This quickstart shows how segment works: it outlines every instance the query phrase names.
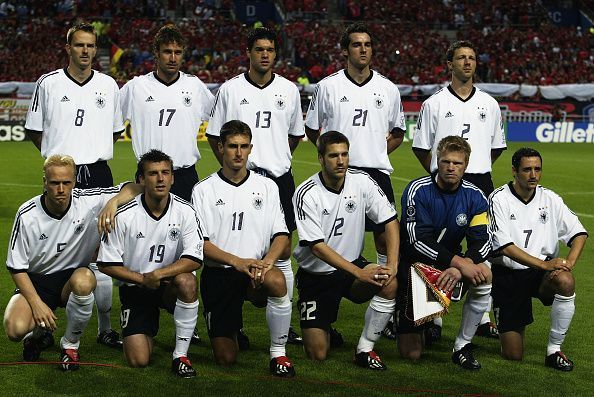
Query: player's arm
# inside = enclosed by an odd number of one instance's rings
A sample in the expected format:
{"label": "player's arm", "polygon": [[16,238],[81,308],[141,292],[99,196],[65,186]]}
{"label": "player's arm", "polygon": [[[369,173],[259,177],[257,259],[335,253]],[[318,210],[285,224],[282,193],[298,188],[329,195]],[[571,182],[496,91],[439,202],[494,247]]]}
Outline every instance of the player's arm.
{"label": "player's arm", "polygon": [[288,142],[291,153],[294,153],[302,138],[301,137],[293,136],[289,135],[288,140]]}
{"label": "player's arm", "polygon": [[42,131],[37,131],[26,129],[25,130],[26,134],[38,150],[41,151],[41,148],[43,135]]}
{"label": "player's arm", "polygon": [[506,148],[501,148],[497,149],[491,149],[491,163],[494,164],[495,162],[501,155],[505,149]]}
{"label": "player's arm", "polygon": [[215,261],[219,263],[231,266],[238,271],[248,275],[252,279],[254,278],[252,269],[263,269],[264,266],[261,260],[250,258],[242,258],[223,250],[208,240],[205,240],[204,245],[204,254],[205,258]]}
{"label": "player's arm", "polygon": [[212,151],[220,165],[222,166],[223,156],[223,155],[219,150],[218,143],[219,145],[220,139],[214,137],[208,136],[207,139]]}
{"label": "player's arm", "polygon": [[190,273],[199,269],[201,265],[201,261],[199,259],[190,256],[182,255],[178,260],[166,266],[147,273],[142,273],[142,281],[141,285],[151,289],[159,288],[161,280],[166,279],[170,279],[180,274]]}
{"label": "player's arm", "polygon": [[116,226],[115,217],[118,207],[134,199],[138,195],[142,193],[143,189],[142,185],[133,183],[128,183],[123,186],[121,190],[105,204],[98,217],[98,223],[97,225],[99,234],[105,232],[110,233]]}
{"label": "player's arm", "polygon": [[317,144],[317,139],[319,138],[320,134],[319,130],[315,130],[310,128],[306,125],[305,128],[305,132],[308,139],[315,147]]}
{"label": "player's arm", "polygon": [[399,258],[400,237],[399,228],[399,223],[397,219],[395,219],[385,224],[385,234],[387,254],[387,258],[386,267],[391,270],[390,277],[386,283],[388,285],[397,274]]}
{"label": "player's arm", "polygon": [[391,153],[401,145],[404,139],[404,137],[405,131],[398,128],[395,128],[388,134],[387,139],[387,153],[389,154]]}
{"label": "player's arm", "polygon": [[11,272],[12,278],[21,295],[26,299],[31,309],[34,321],[37,326],[44,323],[46,328],[53,331],[57,328],[56,322],[57,318],[53,312],[42,300],[39,296],[26,271],[21,272]]}
{"label": "player's arm", "polygon": [[412,150],[415,155],[420,163],[427,173],[430,173],[430,169],[432,157],[431,151],[429,150],[417,148],[413,147]]}
{"label": "player's arm", "polygon": [[273,238],[269,250],[262,260],[262,263],[264,267],[261,272],[254,268],[252,269],[252,273],[256,272],[254,279],[256,286],[262,283],[267,272],[272,269],[275,264],[281,256],[285,248],[289,242],[289,233],[277,233]]}
{"label": "player's arm", "polygon": [[105,274],[113,278],[124,282],[138,285],[142,285],[143,277],[140,273],[132,271],[122,265],[124,263],[104,262],[98,261],[97,264],[100,271]]}
{"label": "player's arm", "polygon": [[585,245],[586,240],[588,236],[587,234],[580,234],[573,238],[571,242],[570,249],[566,259],[572,269],[575,265],[581,254]]}

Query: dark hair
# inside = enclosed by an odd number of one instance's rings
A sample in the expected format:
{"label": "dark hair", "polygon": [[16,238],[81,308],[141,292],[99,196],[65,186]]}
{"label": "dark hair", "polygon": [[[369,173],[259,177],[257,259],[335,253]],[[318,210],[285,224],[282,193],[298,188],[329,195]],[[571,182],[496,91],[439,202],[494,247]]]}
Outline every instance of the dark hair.
{"label": "dark hair", "polygon": [[152,149],[141,156],[137,166],[137,170],[136,175],[137,179],[144,175],[145,167],[146,163],[154,163],[165,162],[169,163],[171,169],[173,172],[173,163],[171,157],[163,152],[156,149]]}
{"label": "dark hair", "polygon": [[152,49],[155,54],[159,52],[162,44],[176,43],[180,46],[185,50],[187,44],[186,40],[179,29],[175,25],[171,24],[167,24],[159,29],[154,39]]}
{"label": "dark hair", "polygon": [[517,170],[519,169],[522,158],[527,157],[538,157],[540,160],[542,165],[542,158],[540,153],[536,150],[531,148],[525,147],[519,149],[513,154],[512,159],[512,164],[513,168]]}
{"label": "dark hair", "polygon": [[250,141],[252,140],[252,133],[250,127],[245,123],[239,120],[232,120],[225,123],[221,128],[219,137],[221,144],[225,144],[227,137],[234,135],[243,135],[248,136]]}
{"label": "dark hair", "polygon": [[436,150],[436,154],[438,159],[441,157],[442,153],[457,152],[461,152],[465,154],[466,163],[468,163],[471,151],[471,147],[467,141],[459,136],[447,136],[439,142]]}
{"label": "dark hair", "polygon": [[67,44],[71,45],[72,43],[74,33],[78,31],[82,31],[93,34],[97,42],[97,33],[94,28],[90,23],[83,22],[74,25],[69,29],[66,36],[67,40]]}
{"label": "dark hair", "polygon": [[329,145],[334,144],[345,143],[349,149],[350,145],[348,138],[343,134],[337,131],[327,131],[319,136],[316,144],[317,148],[318,154],[324,156],[326,150]]}
{"label": "dark hair", "polygon": [[348,49],[350,42],[350,34],[355,33],[367,33],[372,40],[372,36],[366,24],[362,22],[357,22],[348,26],[344,31],[341,37],[340,44],[342,50]]}
{"label": "dark hair", "polygon": [[247,38],[247,50],[249,51],[253,48],[254,44],[257,40],[264,39],[272,41],[274,45],[276,51],[278,51],[278,46],[277,37],[276,33],[272,30],[268,28],[264,27],[260,27],[252,30],[248,33]]}
{"label": "dark hair", "polygon": [[475,47],[472,43],[472,42],[465,40],[460,40],[452,43],[446,52],[446,60],[451,62],[452,60],[453,62],[453,57],[456,50],[462,48],[468,48],[472,49],[475,53],[477,52]]}

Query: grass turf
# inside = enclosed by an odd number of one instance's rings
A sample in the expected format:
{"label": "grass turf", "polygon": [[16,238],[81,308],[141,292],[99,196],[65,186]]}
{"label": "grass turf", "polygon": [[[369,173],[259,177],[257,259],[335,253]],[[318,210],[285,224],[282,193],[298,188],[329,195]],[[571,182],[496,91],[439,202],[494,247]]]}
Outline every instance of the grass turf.
{"label": "grass turf", "polygon": [[[82,362],[108,364],[115,367],[84,366],[77,372],[63,374],[55,364],[20,365],[22,344],[10,342],[4,333],[0,333],[0,392],[4,395],[140,395],[171,394],[290,396],[315,394],[323,396],[344,395],[493,395],[528,396],[536,394],[566,396],[591,395],[594,385],[591,374],[594,363],[594,340],[589,334],[592,321],[594,292],[588,286],[593,274],[594,247],[589,241],[575,270],[577,285],[576,312],[563,349],[574,360],[576,367],[572,373],[561,373],[543,366],[549,326],[549,309],[534,301],[534,324],[527,328],[524,362],[507,362],[500,358],[498,341],[477,338],[473,341],[481,347],[475,353],[483,367],[480,371],[469,373],[452,364],[450,358],[452,344],[458,328],[462,304],[455,304],[445,319],[442,339],[426,351],[417,363],[400,360],[395,343],[382,338],[375,347],[390,369],[380,373],[360,369],[352,364],[352,356],[363,325],[363,317],[366,306],[343,302],[336,326],[344,335],[346,346],[332,352],[325,363],[308,362],[300,346],[288,346],[288,353],[295,365],[298,377],[288,380],[268,376],[268,336],[264,310],[245,305],[245,324],[252,346],[249,351],[240,353],[238,364],[231,368],[219,367],[213,363],[202,317],[199,318],[199,328],[205,341],[190,348],[190,357],[199,375],[194,379],[177,379],[169,372],[174,341],[173,318],[163,311],[151,365],[144,369],[128,369],[121,353],[96,344],[96,316],[92,318],[82,341],[80,351]],[[585,144],[534,144],[544,157],[542,183],[560,194],[580,218],[587,230],[594,230],[594,210],[590,207],[594,189],[588,177],[594,164],[591,145]],[[0,150],[0,257],[4,260],[15,212],[23,201],[41,192],[41,158],[30,142],[1,142]],[[408,181],[424,173],[410,149],[410,143],[404,143],[391,157],[395,169],[392,179],[397,200]],[[133,179],[135,160],[129,143],[121,142],[115,145],[115,159],[110,162],[116,182]],[[304,141],[297,149],[293,162],[295,179],[298,184],[319,169],[313,145]],[[511,179],[510,155],[521,145],[512,143],[495,165],[493,176],[496,187]],[[207,144],[202,141],[199,146],[203,156],[197,168],[201,179],[219,167]],[[14,287],[9,273],[5,270],[0,273],[0,308],[3,313]],[[41,361],[57,361],[59,350],[54,347],[42,353]],[[113,326],[118,329],[119,305],[116,288],[112,314]],[[59,326],[55,339],[64,333],[64,310],[58,310]],[[372,239],[368,238],[365,254],[369,258],[375,258]],[[298,312],[294,304],[293,324],[298,327]]]}

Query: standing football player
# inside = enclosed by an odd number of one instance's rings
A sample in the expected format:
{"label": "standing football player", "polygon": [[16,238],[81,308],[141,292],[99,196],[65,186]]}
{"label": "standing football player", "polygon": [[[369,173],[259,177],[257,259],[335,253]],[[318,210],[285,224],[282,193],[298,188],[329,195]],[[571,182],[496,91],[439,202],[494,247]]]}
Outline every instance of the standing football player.
{"label": "standing football player", "polygon": [[[523,360],[525,327],[533,322],[532,309],[532,298],[538,298],[544,305],[551,306],[551,324],[545,358],[545,365],[561,371],[571,371],[575,365],[560,349],[568,331],[575,309],[575,280],[572,272],[584,247],[588,235],[578,218],[557,194],[539,184],[542,174],[542,158],[539,152],[530,148],[522,148],[515,152],[512,158],[513,181],[495,190],[489,198],[490,212],[490,229],[493,234],[493,251],[504,255],[493,258],[493,295],[494,309],[500,333],[501,353],[504,358],[510,360]],[[559,256],[559,240],[570,246],[566,259]]]}
{"label": "standing football player", "polygon": [[[91,68],[97,51],[97,35],[92,25],[84,23],[72,26],[67,32],[65,49],[69,57],[68,67],[45,74],[39,78],[28,110],[25,127],[27,134],[45,158],[58,153],[72,156],[77,166],[76,188],[112,187],[113,183],[112,173],[107,163],[113,156],[113,144],[124,130],[120,105],[119,89],[113,78]],[[95,295],[98,314],[98,342],[114,348],[121,348],[122,344],[118,333],[111,328],[112,280],[98,270],[96,264],[92,263],[90,268],[94,271],[97,281]]]}
{"label": "standing football player", "polygon": [[[417,130],[413,139],[412,149],[424,169],[431,174],[438,169],[436,153],[437,145],[442,138],[451,135],[461,136],[470,144],[472,151],[468,166],[463,178],[480,188],[487,198],[494,189],[491,175],[492,165],[506,148],[504,128],[499,106],[496,100],[475,86],[473,80],[477,65],[475,48],[470,41],[455,41],[446,52],[447,66],[451,73],[451,83],[434,94],[423,103],[417,124]],[[481,320],[477,335],[497,339],[498,333],[495,324],[491,322],[488,310]],[[438,339],[441,329],[441,324],[438,320],[438,327],[433,335]]]}
{"label": "standing football player", "polygon": [[[231,120],[240,120],[249,126],[253,135],[253,149],[248,160],[247,168],[271,179],[278,185],[286,223],[290,233],[296,229],[291,199],[295,189],[295,185],[291,167],[292,154],[301,139],[305,136],[303,124],[300,96],[296,85],[272,71],[277,55],[278,44],[276,35],[272,30],[265,28],[257,28],[248,33],[246,54],[249,59],[249,71],[233,78],[222,85],[217,94],[206,133],[208,140],[217,159],[222,165],[222,154],[219,150],[219,133],[224,123]],[[276,266],[284,273],[291,301],[293,296],[294,276],[290,258],[291,246],[289,238]],[[301,343],[301,339],[291,327],[289,334],[289,343]]]}

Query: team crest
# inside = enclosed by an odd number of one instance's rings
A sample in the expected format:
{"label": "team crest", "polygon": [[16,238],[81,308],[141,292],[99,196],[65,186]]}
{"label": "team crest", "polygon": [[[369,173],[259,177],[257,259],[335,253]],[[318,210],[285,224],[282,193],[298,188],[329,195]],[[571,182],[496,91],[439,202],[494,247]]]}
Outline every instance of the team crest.
{"label": "team crest", "polygon": [[184,106],[188,107],[192,106],[192,99],[190,95],[186,94],[182,96],[182,102]]}
{"label": "team crest", "polygon": [[457,215],[456,220],[456,224],[459,226],[464,226],[468,223],[466,214],[462,213],[462,214]]}
{"label": "team crest", "polygon": [[168,233],[168,235],[169,239],[173,241],[177,241],[180,237],[181,236],[181,232],[179,228],[175,227],[171,229],[170,229]]}
{"label": "team crest", "polygon": [[345,206],[345,210],[349,213],[353,213],[356,210],[357,206],[355,201],[353,200],[348,200]]}
{"label": "team crest", "polygon": [[281,96],[279,94],[275,100],[275,106],[278,110],[282,110],[285,109],[286,105],[286,103],[285,99]]}
{"label": "team crest", "polygon": [[375,106],[378,110],[379,109],[383,108],[384,104],[384,102],[382,98],[378,97],[376,97],[374,101]]}
{"label": "team crest", "polygon": [[83,232],[85,227],[84,224],[78,224],[75,229],[74,232],[75,234],[79,234]]}
{"label": "team crest", "polygon": [[478,108],[478,115],[479,119],[481,122],[485,122],[487,117],[486,109],[484,108]]}
{"label": "team crest", "polygon": [[263,205],[263,198],[259,196],[255,196],[257,197],[254,197],[252,202],[253,206],[256,210],[261,210],[261,209]]}
{"label": "team crest", "polygon": [[98,108],[102,109],[104,108],[106,104],[106,100],[104,97],[99,94],[95,99],[95,103]]}
{"label": "team crest", "polygon": [[545,210],[547,209],[541,209],[539,215],[539,219],[542,224],[546,224],[548,220],[548,212]]}

